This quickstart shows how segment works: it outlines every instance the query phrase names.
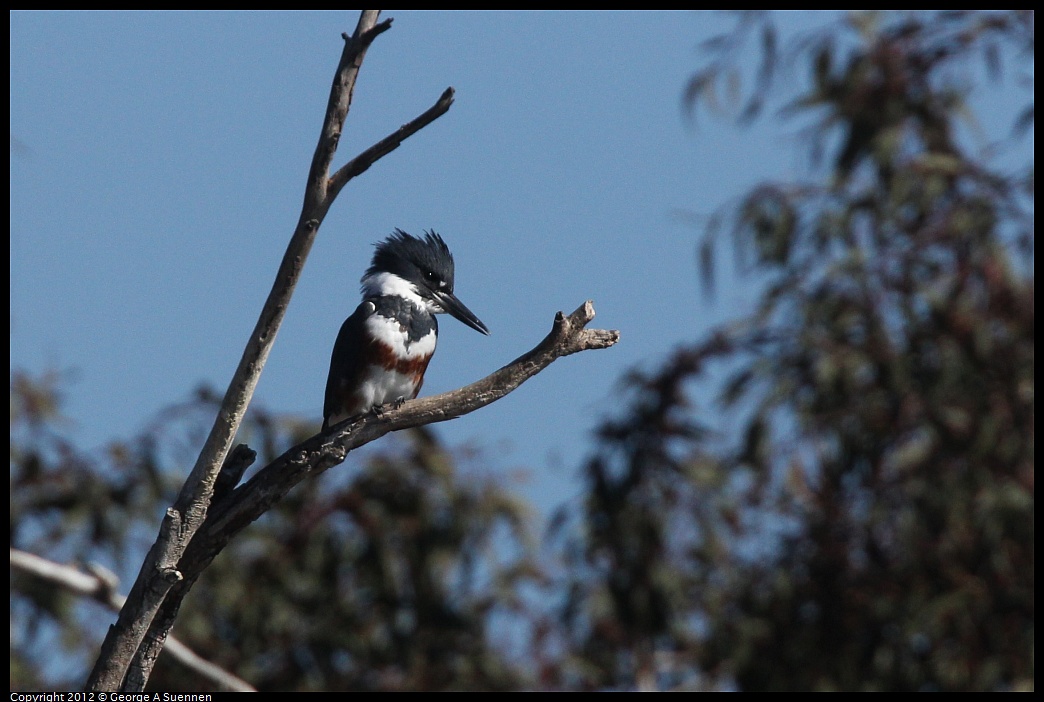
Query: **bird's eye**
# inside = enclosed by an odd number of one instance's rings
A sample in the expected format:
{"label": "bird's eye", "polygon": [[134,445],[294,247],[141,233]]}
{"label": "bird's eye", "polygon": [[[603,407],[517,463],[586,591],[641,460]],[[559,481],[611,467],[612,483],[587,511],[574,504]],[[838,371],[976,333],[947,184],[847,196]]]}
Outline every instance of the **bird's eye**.
{"label": "bird's eye", "polygon": [[423,274],[426,281],[434,283],[438,281],[437,275],[432,271],[425,270]]}

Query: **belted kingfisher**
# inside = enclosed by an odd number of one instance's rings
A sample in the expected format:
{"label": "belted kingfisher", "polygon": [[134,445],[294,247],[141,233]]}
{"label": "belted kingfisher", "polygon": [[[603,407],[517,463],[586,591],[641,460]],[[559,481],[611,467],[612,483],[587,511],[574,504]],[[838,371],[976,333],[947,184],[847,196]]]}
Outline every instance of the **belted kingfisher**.
{"label": "belted kingfisher", "polygon": [[333,349],[325,397],[323,430],[345,419],[370,411],[390,402],[397,404],[416,397],[422,385],[425,371],[436,347],[438,325],[434,314],[447,313],[487,336],[489,330],[454,294],[454,259],[443,239],[433,231],[426,232],[424,238],[414,237],[397,228],[387,239],[377,244],[371,264],[361,279],[363,301],[341,327]]}

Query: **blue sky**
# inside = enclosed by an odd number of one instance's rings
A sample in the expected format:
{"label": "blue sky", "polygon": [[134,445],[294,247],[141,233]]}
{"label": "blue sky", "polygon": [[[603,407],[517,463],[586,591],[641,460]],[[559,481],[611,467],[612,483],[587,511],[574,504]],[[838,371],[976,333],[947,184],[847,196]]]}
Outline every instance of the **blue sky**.
{"label": "blue sky", "polygon": [[[309,416],[319,424],[330,351],[340,324],[358,303],[358,282],[376,242],[398,226],[415,234],[432,227],[443,235],[457,258],[457,294],[493,331],[487,338],[446,317],[423,394],[439,393],[478,379],[528,350],[547,333],[554,315],[593,298],[598,315],[593,325],[622,331],[618,347],[562,359],[503,401],[437,428],[448,443],[480,445],[496,470],[531,469],[526,494],[546,510],[576,492],[576,471],[590,446],[590,430],[616,406],[613,393],[623,373],[638,364],[654,364],[674,347],[745,309],[753,282],[726,275],[713,302],[702,298],[695,253],[700,219],[723,207],[760,179],[803,176],[799,138],[770,120],[748,130],[705,118],[696,129],[683,116],[681,97],[686,81],[699,64],[698,43],[731,25],[727,17],[707,13],[388,12],[394,27],[375,42],[363,67],[336,166],[430,107],[447,86],[456,88],[456,103],[445,115],[347,186],[324,222],[255,396],[271,410]],[[300,210],[303,187],[345,32],[356,26],[357,11],[328,13],[11,13],[11,41],[11,368],[75,370],[65,409],[77,440],[87,448],[138,432],[155,413],[206,381],[224,391],[252,329]],[[825,19],[814,14],[790,13],[783,23],[798,27]]]}

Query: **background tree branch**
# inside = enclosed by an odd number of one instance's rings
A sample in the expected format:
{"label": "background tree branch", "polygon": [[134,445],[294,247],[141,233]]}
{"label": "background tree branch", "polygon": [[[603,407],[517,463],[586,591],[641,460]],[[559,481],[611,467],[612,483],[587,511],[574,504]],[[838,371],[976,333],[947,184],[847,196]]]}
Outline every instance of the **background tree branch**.
{"label": "background tree branch", "polygon": [[[95,600],[111,611],[118,613],[127,600],[117,592],[118,580],[114,573],[96,566],[90,566],[91,573],[86,573],[71,566],[60,564],[27,552],[10,548],[10,563],[12,570],[37,581],[57,586],[73,594]],[[175,637],[170,636],[164,649],[172,658],[221,690],[230,691],[255,692],[255,688],[245,681],[202,657]]]}

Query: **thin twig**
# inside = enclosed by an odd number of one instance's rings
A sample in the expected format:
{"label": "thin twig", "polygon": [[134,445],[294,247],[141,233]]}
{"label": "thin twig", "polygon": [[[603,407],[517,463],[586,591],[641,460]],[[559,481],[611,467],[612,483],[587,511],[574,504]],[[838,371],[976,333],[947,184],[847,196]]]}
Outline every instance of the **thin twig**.
{"label": "thin twig", "polygon": [[453,103],[454,89],[451,87],[446,89],[435,104],[425,112],[361,153],[342,167],[330,178],[329,189],[333,196],[351,179],[364,172],[375,162],[400,146],[403,141],[447,112]]}

